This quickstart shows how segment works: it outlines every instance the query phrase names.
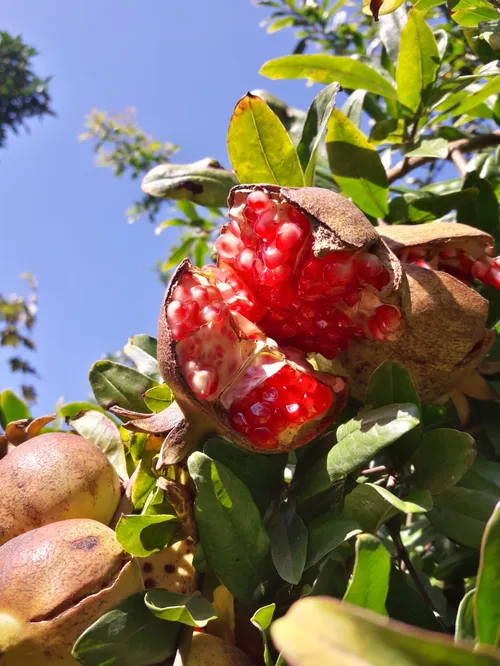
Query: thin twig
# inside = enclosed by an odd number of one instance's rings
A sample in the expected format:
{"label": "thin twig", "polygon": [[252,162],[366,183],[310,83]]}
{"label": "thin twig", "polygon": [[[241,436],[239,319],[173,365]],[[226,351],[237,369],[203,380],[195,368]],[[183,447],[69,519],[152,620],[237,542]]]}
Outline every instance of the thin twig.
{"label": "thin twig", "polygon": [[467,161],[464,157],[462,152],[458,149],[454,149],[450,154],[450,158],[453,163],[457,169],[461,178],[465,178],[467,173]]}
{"label": "thin twig", "polygon": [[415,569],[407,551],[401,539],[398,523],[392,520],[387,523],[387,527],[397,551],[399,559],[403,562],[417,589],[423,600],[429,607],[435,616],[437,621],[444,632],[449,633],[436,610],[432,601]]}
{"label": "thin twig", "polygon": [[[500,130],[497,130],[492,133],[477,135],[469,139],[465,138],[448,143],[448,154],[446,159],[451,160],[451,156],[453,152],[458,150],[464,153],[472,152],[477,149],[490,147],[500,145]],[[411,171],[439,158],[434,157],[410,157],[402,160],[388,171],[387,174],[389,184],[411,172]]]}
{"label": "thin twig", "polygon": [[388,468],[384,465],[374,467],[365,469],[361,471],[361,475],[364,476],[368,476],[379,475],[383,474],[388,473]]}

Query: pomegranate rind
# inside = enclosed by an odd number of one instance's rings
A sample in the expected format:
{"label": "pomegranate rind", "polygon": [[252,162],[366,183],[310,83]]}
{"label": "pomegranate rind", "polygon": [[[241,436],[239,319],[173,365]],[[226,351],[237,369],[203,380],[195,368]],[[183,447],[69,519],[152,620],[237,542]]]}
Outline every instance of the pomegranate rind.
{"label": "pomegranate rind", "polygon": [[416,248],[432,249],[438,251],[445,248],[452,248],[462,250],[474,258],[480,258],[484,256],[486,248],[495,244],[492,236],[485,232],[461,223],[443,222],[431,222],[426,224],[414,225],[388,225],[380,228],[379,233],[391,250],[398,256],[405,250]]}
{"label": "pomegranate rind", "polygon": [[351,395],[357,399],[363,400],[371,374],[384,360],[392,360],[405,366],[411,374],[422,402],[431,403],[445,396],[462,381],[474,372],[492,343],[491,335],[487,328],[488,301],[448,273],[428,269],[409,264],[402,264],[408,277],[411,300],[412,325],[406,329],[398,341],[378,344],[374,341],[356,340],[345,355],[344,362],[351,384]]}
{"label": "pomegranate rind", "polygon": [[[228,199],[229,210],[236,205],[240,205],[249,193],[255,191],[263,191],[273,200],[289,204],[306,216],[310,223],[313,235],[312,252],[318,258],[332,251],[369,251],[378,257],[389,274],[389,283],[380,291],[380,296],[384,303],[395,305],[400,309],[403,321],[408,322],[410,315],[410,303],[407,279],[398,258],[385,242],[360,209],[348,199],[330,190],[315,187],[293,188],[285,188],[270,184],[240,185],[231,189]],[[221,230],[226,231],[227,226]]]}
{"label": "pomegranate rind", "polygon": [[[278,447],[273,449],[265,449],[258,447],[235,431],[229,424],[227,409],[217,400],[208,401],[200,399],[194,394],[181,371],[176,349],[178,342],[174,340],[167,320],[167,307],[172,298],[172,292],[181,281],[185,274],[193,270],[191,262],[186,258],[179,265],[166,289],[160,311],[158,327],[158,361],[161,375],[172,391],[180,408],[184,412],[187,423],[195,424],[200,446],[205,438],[217,434],[223,436],[242,449],[264,454],[273,454],[294,449],[304,445],[322,432],[329,426],[344,407],[348,396],[347,382],[343,391],[335,393],[335,399],[330,409],[318,419],[304,424],[296,434],[285,440],[281,439]],[[257,352],[265,351],[261,340],[255,342]],[[273,354],[277,353],[278,347],[272,347]],[[317,373],[311,371],[312,376]]]}

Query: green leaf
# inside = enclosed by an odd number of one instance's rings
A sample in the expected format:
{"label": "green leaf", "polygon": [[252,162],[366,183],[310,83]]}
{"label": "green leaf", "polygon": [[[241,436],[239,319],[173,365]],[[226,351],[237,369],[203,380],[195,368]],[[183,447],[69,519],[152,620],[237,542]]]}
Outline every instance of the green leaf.
{"label": "green leaf", "polygon": [[[500,463],[494,462],[481,457],[477,457],[471,468],[461,480],[459,485],[466,488],[479,491],[496,497],[497,501],[500,501]],[[496,408],[495,403],[492,403]]]}
{"label": "green leaf", "polygon": [[196,236],[190,236],[177,248],[170,254],[168,258],[161,266],[161,272],[168,272],[190,254],[192,248],[196,241]]}
{"label": "green leaf", "polygon": [[425,629],[433,631],[440,631],[441,628],[432,611],[417,589],[414,582],[410,576],[393,566],[391,570],[388,595],[386,601],[386,608],[389,615],[392,619]]}
{"label": "green leaf", "polygon": [[73,418],[78,414],[83,411],[95,410],[103,414],[107,414],[106,410],[101,407],[100,405],[82,401],[76,401],[72,402],[66,403],[59,408],[58,412],[61,417],[65,419],[69,419]]}
{"label": "green leaf", "polygon": [[277,116],[261,98],[249,93],[240,100],[236,106],[229,125],[227,141],[230,161],[241,183],[266,183],[292,187],[304,186],[304,177],[296,150],[286,130]]}
{"label": "green leaf", "polygon": [[179,519],[173,515],[135,515],[122,515],[116,527],[116,538],[126,551],[135,557],[146,557],[167,547],[173,543],[179,530]]}
{"label": "green leaf", "polygon": [[484,530],[499,498],[486,493],[458,486],[454,486],[434,497],[434,509],[426,515],[435,528],[443,532],[449,539],[465,546],[479,549]]}
{"label": "green leaf", "polygon": [[308,569],[317,563],[342,543],[348,540],[361,532],[360,526],[356,521],[339,518],[337,512],[332,511],[321,515],[314,519],[308,527],[309,537],[308,541],[307,558],[305,568]]}
{"label": "green leaf", "polygon": [[[395,11],[403,4],[404,0],[383,0],[377,12],[377,17],[386,15],[390,14]],[[363,13],[369,16],[373,16],[373,14],[370,6],[371,2],[370,0],[363,0]]]}
{"label": "green leaf", "polygon": [[205,627],[210,620],[216,619],[217,616],[211,603],[197,592],[189,595],[177,593],[164,589],[154,589],[147,592],[144,599],[147,608],[157,617],[162,620],[166,620],[172,622],[177,622],[192,627]]}
{"label": "green leaf", "polygon": [[282,57],[269,61],[262,66],[260,74],[271,79],[298,79],[303,78],[320,83],[327,84],[338,82],[342,87],[350,90],[361,89],[391,99],[396,99],[396,90],[390,81],[366,64],[346,56],[338,56],[319,54],[309,54],[307,55],[291,55]]}
{"label": "green leaf", "polygon": [[374,147],[366,138],[362,132],[339,110],[334,110],[329,118],[326,140],[327,151],[330,168],[335,179],[344,194],[352,199],[363,211],[376,217],[384,217],[388,212],[388,185],[386,172]]}
{"label": "green leaf", "polygon": [[264,660],[265,666],[275,666],[269,648],[269,628],[271,624],[276,606],[276,604],[272,603],[257,610],[250,619],[251,623],[260,631],[263,640],[264,648]]}
{"label": "green leaf", "polygon": [[475,170],[467,174],[463,184],[463,192],[467,189],[474,188],[478,191],[478,195],[473,200],[465,202],[457,208],[457,221],[470,225],[487,232],[494,236],[498,240],[500,240],[500,225],[499,202],[496,197],[493,189],[488,181],[480,177]]}
{"label": "green leaf", "polygon": [[147,173],[142,182],[142,190],[151,196],[177,200],[188,200],[198,204],[210,207],[224,207],[227,203],[227,199],[230,189],[239,183],[233,173],[223,168],[216,160],[205,159],[195,163],[186,165],[166,164],[156,166]]}
{"label": "green leaf", "polygon": [[124,353],[132,360],[138,371],[157,382],[161,382],[160,374],[157,359],[157,340],[150,336],[143,334],[130,337],[124,348]]}
{"label": "green leaf", "polygon": [[389,588],[389,579],[391,567],[391,560],[389,554],[383,545],[375,536],[368,534],[361,534],[356,538],[355,553],[355,563],[351,579],[344,597],[344,601],[353,605],[371,610],[382,615],[387,615],[385,604]]}
{"label": "green leaf", "polygon": [[298,493],[301,499],[305,499],[327,489],[336,481],[343,478],[363,465],[367,464],[378,452],[396,441],[403,435],[419,425],[420,419],[418,406],[407,403],[386,406],[368,411],[363,411],[355,418],[340,426],[337,431],[337,444],[311,468],[308,477],[302,482]]}
{"label": "green leaf", "polygon": [[142,592],[130,597],[102,616],[79,637],[73,648],[72,655],[82,666],[151,666],[162,662],[175,654],[180,627],[179,623],[167,623],[155,617],[145,606]]}
{"label": "green leaf", "polygon": [[479,192],[477,188],[470,187],[458,192],[452,192],[445,194],[436,194],[422,190],[417,193],[407,193],[402,196],[393,198],[390,203],[389,208],[389,218],[391,222],[396,222],[401,223],[409,221],[413,223],[419,223],[431,221],[436,219],[442,217],[454,209],[458,209],[462,206],[473,204],[477,200]]}
{"label": "green leaf", "polygon": [[414,628],[388,619],[370,611],[346,604],[335,599],[308,597],[296,602],[284,617],[274,622],[271,629],[271,635],[278,649],[282,650],[287,661],[305,666],[315,666],[319,664],[341,664],[345,666],[384,666],[391,664],[398,666],[497,666],[499,655],[485,654],[474,651],[473,646],[454,646],[451,640],[443,635]]}
{"label": "green leaf", "polygon": [[287,454],[278,454],[270,456],[265,456],[241,450],[222,438],[213,438],[204,445],[204,452],[211,458],[221,463],[230,469],[248,489],[252,496],[255,503],[263,515],[268,508],[271,501],[279,496],[284,488],[284,472],[287,461]]}
{"label": "green leaf", "polygon": [[356,90],[352,93],[351,93],[344,103],[341,109],[342,113],[355,125],[359,128],[361,121],[361,116],[367,92],[363,90]]}
{"label": "green leaf", "polygon": [[107,360],[94,362],[89,374],[89,380],[96,399],[103,408],[108,409],[112,406],[117,405],[122,408],[143,413],[149,413],[149,410],[145,404],[142,396],[149,389],[157,384],[151,378],[127,366]]}
{"label": "green leaf", "polygon": [[451,16],[456,23],[463,27],[468,27],[477,28],[480,22],[484,22],[492,20],[498,19],[498,13],[490,3],[485,0],[461,0],[452,7]]}
{"label": "green leaf", "polygon": [[270,544],[262,519],[249,491],[241,481],[225,466],[201,452],[195,452],[188,458],[188,469],[196,487],[195,516],[201,542],[207,562],[217,577],[241,603],[247,604],[251,602],[256,592],[263,590],[271,569]]}
{"label": "green leaf", "polygon": [[165,383],[150,389],[144,394],[143,398],[145,403],[150,410],[155,413],[159,413],[167,408],[171,405],[175,398],[170,388]]}
{"label": "green leaf", "polygon": [[485,645],[497,646],[500,640],[500,501],[496,507],[486,526],[482,540],[481,546],[480,563],[475,593],[473,600],[475,624],[478,642]]}
{"label": "green leaf", "polygon": [[105,415],[96,410],[88,410],[90,411],[81,412],[71,419],[69,419],[69,424],[83,437],[92,442],[101,449],[115,469],[118,474],[123,480],[127,480],[128,476],[124,445],[121,438],[119,430],[113,421]]}
{"label": "green leaf", "polygon": [[432,157],[440,159],[446,159],[448,155],[448,142],[442,138],[438,138],[434,139],[422,139],[415,148],[404,153],[406,157]]}
{"label": "green leaf", "polygon": [[8,423],[23,419],[30,419],[30,413],[28,405],[10,389],[4,389],[0,394],[0,424],[4,429]]}
{"label": "green leaf", "polygon": [[152,469],[152,461],[155,455],[155,452],[144,452],[139,463],[139,468],[132,489],[131,498],[135,509],[142,509],[150,493],[156,486],[156,477]]}
{"label": "green leaf", "polygon": [[308,537],[307,529],[293,504],[282,504],[270,517],[266,524],[267,532],[270,540],[272,560],[281,578],[287,582],[294,585],[298,584],[302,576],[306,560]]}
{"label": "green leaf", "polygon": [[397,92],[399,101],[403,107],[413,115],[417,113],[420,107],[425,105],[428,99],[437,74],[440,58],[437,44],[431,29],[417,9],[411,9],[408,15],[408,20],[401,33],[401,40],[396,72]]}
{"label": "green leaf", "polygon": [[477,107],[491,96],[500,93],[500,77],[496,76],[491,80],[484,84],[480,89],[475,92],[467,94],[462,102],[454,108],[451,111],[454,116],[472,112]]}
{"label": "green leaf", "polygon": [[314,179],[318,150],[326,131],[328,121],[335,106],[335,100],[339,88],[338,84],[334,83],[323,89],[314,99],[308,111],[300,141],[297,147],[297,151],[304,173],[306,187],[314,185]]}
{"label": "green leaf", "polygon": [[475,640],[476,636],[473,613],[473,602],[475,590],[473,589],[468,592],[462,599],[459,606],[457,614],[455,634],[455,640],[459,641],[466,640]]}
{"label": "green leaf", "polygon": [[476,457],[474,446],[474,439],[467,433],[445,428],[437,428],[424,434],[420,446],[409,461],[414,470],[409,479],[410,485],[414,488],[422,490],[427,489],[433,494],[437,494],[456,484],[464,475],[472,465]]}
{"label": "green leaf", "polygon": [[399,512],[408,514],[426,512],[432,509],[433,504],[431,495],[427,490],[410,492],[404,500],[399,498],[383,487],[368,483],[358,485],[351,493],[346,496],[344,506],[344,518],[351,520],[355,520],[365,532],[376,533],[382,525]]}

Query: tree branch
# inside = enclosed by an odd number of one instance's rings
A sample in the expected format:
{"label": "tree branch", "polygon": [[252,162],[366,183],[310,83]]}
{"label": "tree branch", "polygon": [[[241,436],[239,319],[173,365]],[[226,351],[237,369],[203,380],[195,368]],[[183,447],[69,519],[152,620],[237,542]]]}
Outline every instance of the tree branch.
{"label": "tree branch", "polygon": [[465,178],[467,173],[467,161],[464,157],[462,152],[458,149],[454,149],[450,154],[450,159],[453,163],[457,169],[461,178]]}
{"label": "tree branch", "polygon": [[[452,155],[458,151],[462,153],[467,153],[479,149],[500,145],[500,130],[487,134],[481,134],[468,138],[459,139],[448,144],[448,154],[446,158],[451,161],[455,161]],[[411,171],[439,158],[434,157],[410,157],[402,160],[388,171],[387,174],[389,184],[411,172]]]}

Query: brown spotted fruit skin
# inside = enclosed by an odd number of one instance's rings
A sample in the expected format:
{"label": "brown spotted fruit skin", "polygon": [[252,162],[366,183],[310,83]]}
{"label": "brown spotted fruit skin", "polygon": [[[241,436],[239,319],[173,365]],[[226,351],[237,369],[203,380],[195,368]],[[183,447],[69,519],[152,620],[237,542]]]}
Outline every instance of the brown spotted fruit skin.
{"label": "brown spotted fruit skin", "polygon": [[157,587],[165,589],[171,592],[183,594],[192,594],[197,588],[197,573],[193,565],[195,546],[193,539],[188,538],[147,557],[137,559],[144,585],[146,589]]}
{"label": "brown spotted fruit skin", "polygon": [[112,465],[97,446],[80,436],[68,433],[47,433],[35,437],[19,445],[0,461],[0,545],[25,532],[56,521],[77,518],[90,518],[108,525],[120,501],[120,480]]}
{"label": "brown spotted fruit skin", "polygon": [[73,645],[82,632],[122,600],[143,589],[139,566],[121,547],[111,529],[93,520],[76,519],[52,523],[18,536],[0,548],[0,608],[14,614],[20,621],[29,623],[29,640],[24,648],[29,656],[29,650],[41,651],[35,662],[29,662],[21,649],[24,645],[12,645],[0,659],[1,666],[27,666],[32,663],[37,666],[75,666],[78,662],[70,655]]}
{"label": "brown spotted fruit skin", "polygon": [[217,637],[207,634],[199,632],[194,632],[191,647],[187,661],[186,666],[253,666],[248,656],[236,647]]}
{"label": "brown spotted fruit skin", "polygon": [[448,393],[475,370],[491,344],[491,337],[486,327],[488,302],[477,293],[449,274],[403,263],[408,278],[411,298],[411,326],[407,327],[398,341],[381,345],[374,342],[356,341],[346,353],[345,364],[351,383],[351,394],[359,400],[363,400],[370,376],[381,363],[388,359],[404,365],[411,374],[418,393],[423,402],[434,402]]}

